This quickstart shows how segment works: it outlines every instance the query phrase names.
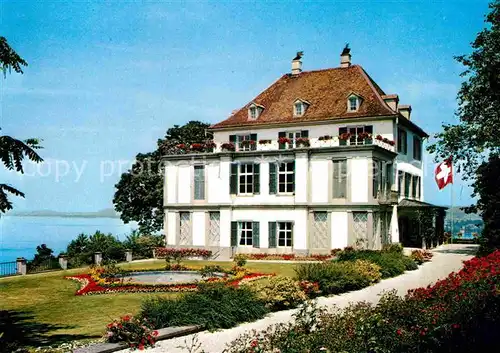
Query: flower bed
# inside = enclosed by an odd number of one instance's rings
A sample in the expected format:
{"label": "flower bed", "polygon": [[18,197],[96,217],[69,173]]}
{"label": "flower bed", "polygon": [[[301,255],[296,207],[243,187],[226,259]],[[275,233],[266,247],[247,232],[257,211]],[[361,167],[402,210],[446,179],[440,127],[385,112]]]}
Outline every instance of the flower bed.
{"label": "flower bed", "polygon": [[231,353],[268,352],[343,352],[347,353],[370,352],[405,352],[409,353],[428,352],[500,352],[500,344],[497,337],[500,330],[500,249],[488,256],[465,261],[463,268],[431,286],[410,290],[403,299],[394,292],[384,294],[377,305],[373,305],[363,302],[350,305],[344,309],[327,312],[310,305],[298,310],[295,323],[280,324],[261,332],[249,332],[229,344],[226,352]]}
{"label": "flower bed", "polygon": [[296,261],[324,261],[333,257],[331,255],[327,255],[315,254],[307,256],[302,256],[294,254],[274,254],[257,253],[253,254],[238,254],[238,256],[243,257],[248,260],[273,260]]}
{"label": "flower bed", "polygon": [[181,249],[173,248],[156,248],[155,253],[157,258],[172,258],[176,259],[176,258],[199,257],[204,258],[204,259],[212,257],[212,251],[203,249],[185,248],[179,248]]}
{"label": "flower bed", "polygon": [[[83,274],[64,277],[67,279],[75,280],[81,284],[80,288],[76,291],[75,295],[89,295],[100,294],[123,293],[141,293],[164,292],[189,292],[197,290],[199,283],[210,282],[224,282],[232,286],[239,286],[240,284],[249,282],[254,280],[273,276],[272,274],[252,273],[238,271],[229,277],[228,273],[224,278],[209,278],[205,280],[194,283],[154,284],[142,284],[136,283],[132,284],[116,279],[110,279],[100,276],[99,271],[91,271],[91,274]],[[132,272],[159,271],[157,270],[137,270]],[[194,269],[190,269],[192,272]]]}

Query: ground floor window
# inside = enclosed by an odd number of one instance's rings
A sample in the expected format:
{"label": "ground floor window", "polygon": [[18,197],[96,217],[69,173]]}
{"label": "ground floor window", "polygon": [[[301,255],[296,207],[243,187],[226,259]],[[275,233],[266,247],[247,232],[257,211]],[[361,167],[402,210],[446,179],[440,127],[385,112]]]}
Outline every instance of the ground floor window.
{"label": "ground floor window", "polygon": [[292,247],[292,241],[293,237],[292,230],[293,226],[292,222],[278,222],[277,233],[278,246],[281,247]]}
{"label": "ground floor window", "polygon": [[356,245],[363,248],[367,248],[368,234],[368,212],[353,212],[353,231],[355,239]]}
{"label": "ground floor window", "polygon": [[239,245],[244,246],[252,246],[253,244],[253,223],[251,222],[243,221],[238,223]]}

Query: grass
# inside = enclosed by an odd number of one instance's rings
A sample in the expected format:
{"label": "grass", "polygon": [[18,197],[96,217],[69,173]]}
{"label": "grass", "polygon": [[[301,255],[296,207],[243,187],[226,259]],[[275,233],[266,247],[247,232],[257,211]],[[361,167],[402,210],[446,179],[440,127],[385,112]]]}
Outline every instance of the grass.
{"label": "grass", "polygon": [[[48,325],[46,335],[64,335],[64,337],[81,337],[96,338],[102,336],[106,324],[121,315],[137,313],[143,300],[147,297],[171,297],[180,294],[174,293],[159,293],[155,294],[135,293],[126,293],[88,296],[75,296],[75,292],[79,286],[77,282],[62,278],[66,276],[79,273],[85,273],[88,269],[75,269],[71,270],[4,278],[0,278],[0,311],[23,312],[38,324]],[[277,263],[248,263],[246,267],[253,272],[274,273],[286,276],[294,276],[295,264]],[[166,261],[160,260],[137,262],[120,265],[126,269],[160,269],[164,267]],[[229,268],[234,264],[230,262],[203,261],[184,261],[183,264],[191,266],[201,267],[205,265],[219,265],[225,268]],[[2,329],[2,323],[0,318],[0,332]]]}

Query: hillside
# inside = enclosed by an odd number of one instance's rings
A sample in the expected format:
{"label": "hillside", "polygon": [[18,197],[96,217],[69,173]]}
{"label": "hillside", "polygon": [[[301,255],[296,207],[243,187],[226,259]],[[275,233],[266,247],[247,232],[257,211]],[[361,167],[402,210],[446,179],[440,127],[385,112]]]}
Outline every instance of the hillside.
{"label": "hillside", "polygon": [[7,216],[24,217],[54,217],[77,218],[119,218],[119,214],[115,210],[111,208],[105,209],[93,212],[64,212],[49,210],[22,211],[13,211],[8,213]]}

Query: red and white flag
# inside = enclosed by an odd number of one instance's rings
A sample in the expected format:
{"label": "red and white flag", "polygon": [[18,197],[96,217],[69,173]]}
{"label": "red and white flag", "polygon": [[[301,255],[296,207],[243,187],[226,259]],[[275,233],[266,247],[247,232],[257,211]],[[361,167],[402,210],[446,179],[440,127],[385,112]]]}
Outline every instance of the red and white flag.
{"label": "red and white flag", "polygon": [[439,189],[443,189],[446,185],[454,183],[453,182],[453,174],[452,161],[452,157],[450,157],[439,164],[438,164],[435,170],[435,180]]}

